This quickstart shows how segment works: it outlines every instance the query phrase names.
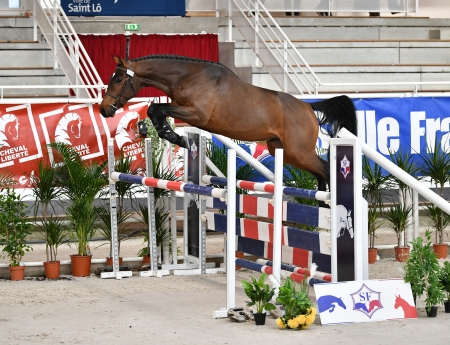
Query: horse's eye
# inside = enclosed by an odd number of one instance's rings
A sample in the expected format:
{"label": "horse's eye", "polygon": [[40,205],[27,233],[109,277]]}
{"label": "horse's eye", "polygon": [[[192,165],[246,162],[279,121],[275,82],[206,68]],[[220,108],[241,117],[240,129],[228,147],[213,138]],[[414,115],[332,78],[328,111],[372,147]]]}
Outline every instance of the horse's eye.
{"label": "horse's eye", "polygon": [[121,77],[120,79],[119,77],[118,80],[117,78],[115,82],[117,83],[121,83],[122,81]]}

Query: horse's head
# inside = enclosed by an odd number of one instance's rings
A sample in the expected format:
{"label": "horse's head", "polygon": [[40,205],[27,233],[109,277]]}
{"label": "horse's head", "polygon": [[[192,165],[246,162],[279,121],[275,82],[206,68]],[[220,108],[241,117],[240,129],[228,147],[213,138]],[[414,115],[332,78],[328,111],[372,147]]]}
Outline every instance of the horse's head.
{"label": "horse's head", "polygon": [[131,62],[122,60],[120,57],[113,56],[116,63],[116,68],[115,72],[112,76],[109,84],[100,106],[100,113],[105,117],[113,117],[116,111],[124,106],[128,100],[134,97],[139,89],[137,78],[134,78],[134,73],[131,69]]}
{"label": "horse's head", "polygon": [[399,296],[401,295],[396,295],[396,297],[394,307],[396,309],[400,307],[401,306],[401,302],[404,300]]}

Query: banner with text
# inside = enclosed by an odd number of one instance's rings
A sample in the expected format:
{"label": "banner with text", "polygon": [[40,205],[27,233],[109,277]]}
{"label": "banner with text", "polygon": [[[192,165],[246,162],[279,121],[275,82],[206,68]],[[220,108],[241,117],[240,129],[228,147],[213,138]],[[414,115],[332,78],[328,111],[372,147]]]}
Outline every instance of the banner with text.
{"label": "banner with text", "polygon": [[67,16],[185,16],[185,0],[162,0],[158,1],[138,0],[61,0],[61,5]]}

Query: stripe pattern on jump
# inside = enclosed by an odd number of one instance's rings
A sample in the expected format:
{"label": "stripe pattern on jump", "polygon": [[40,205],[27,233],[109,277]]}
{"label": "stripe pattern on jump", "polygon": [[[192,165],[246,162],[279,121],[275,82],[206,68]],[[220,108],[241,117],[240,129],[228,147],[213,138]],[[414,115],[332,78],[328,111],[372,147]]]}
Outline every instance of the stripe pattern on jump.
{"label": "stripe pattern on jump", "polygon": [[172,181],[159,179],[151,177],[146,177],[128,174],[117,172],[112,172],[111,175],[111,179],[115,181],[121,181],[126,183],[143,185],[144,186],[164,189],[183,192],[208,196],[211,196],[217,198],[226,198],[226,192],[224,189],[198,185],[176,181]]}
{"label": "stripe pattern on jump", "polygon": [[[314,206],[305,205],[292,202],[283,201],[282,211],[282,220],[313,226],[326,229],[331,229],[330,213],[330,209]],[[267,198],[249,195],[238,195],[236,197],[236,211],[242,213],[269,218],[273,218],[274,209],[271,200]],[[210,208],[217,209],[226,210],[227,206],[225,202],[219,199],[208,197],[206,200],[206,206]]]}
{"label": "stripe pattern on jump", "polygon": [[[289,187],[283,186],[283,191],[281,192],[285,195],[308,199],[326,201],[330,200],[330,193],[328,192],[314,190],[310,190],[299,188]],[[269,193],[274,195],[274,184],[269,182],[260,183],[251,181],[237,180],[236,185],[237,187],[242,189]],[[202,182],[206,184],[214,184],[223,186],[227,186],[227,178],[205,175],[202,178]]]}
{"label": "stripe pattern on jump", "polygon": [[[236,259],[236,265],[259,272],[268,274],[272,274],[272,266],[264,265],[259,263],[246,260],[242,259]],[[290,277],[292,281],[299,282],[299,283],[303,282],[305,278],[304,274],[288,271],[287,271],[282,268],[282,271],[284,271],[284,277]],[[316,278],[311,278],[306,276],[307,281],[309,285],[313,286],[314,284],[321,283],[327,283],[328,281],[323,280]]]}
{"label": "stripe pattern on jump", "polygon": [[[331,242],[329,233],[308,231],[286,226],[282,226],[282,245],[292,247],[308,250],[328,255],[331,255]],[[236,217],[236,235],[238,236],[250,238],[271,243],[273,243],[273,224],[246,218],[240,218]],[[227,216],[218,213],[206,212],[206,217],[209,229],[221,232],[226,233],[227,229]]]}
{"label": "stripe pattern on jump", "polygon": [[[302,267],[299,267],[282,263],[281,264],[281,269],[287,271],[309,276],[310,276],[310,270],[306,268]],[[314,277],[324,281],[331,282],[331,274],[319,271],[315,271]],[[265,265],[266,266],[273,267],[273,261],[268,260],[264,259],[258,259],[255,261],[259,264]]]}

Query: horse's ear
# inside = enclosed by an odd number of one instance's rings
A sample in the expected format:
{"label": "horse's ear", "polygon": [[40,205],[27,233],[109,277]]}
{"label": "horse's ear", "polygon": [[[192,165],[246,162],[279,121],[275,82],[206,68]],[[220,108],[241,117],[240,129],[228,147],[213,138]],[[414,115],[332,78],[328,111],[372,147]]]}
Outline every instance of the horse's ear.
{"label": "horse's ear", "polygon": [[113,56],[114,59],[117,66],[120,67],[124,67],[124,61],[118,56]]}

